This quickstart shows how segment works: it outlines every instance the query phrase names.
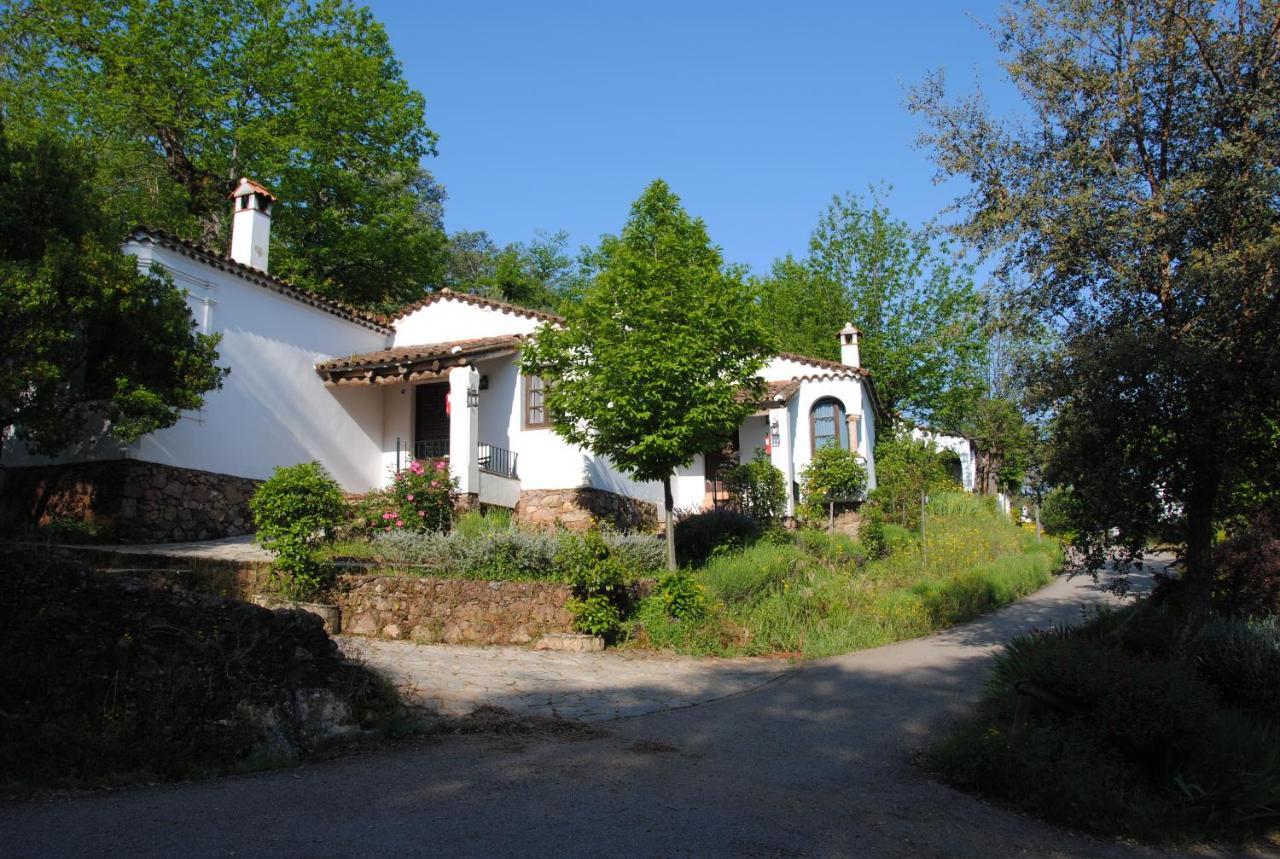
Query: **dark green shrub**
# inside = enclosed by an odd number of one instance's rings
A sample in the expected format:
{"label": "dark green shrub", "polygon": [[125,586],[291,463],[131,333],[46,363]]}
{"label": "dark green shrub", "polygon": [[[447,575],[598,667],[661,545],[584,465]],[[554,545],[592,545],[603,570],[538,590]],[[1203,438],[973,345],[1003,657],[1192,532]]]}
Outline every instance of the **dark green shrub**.
{"label": "dark green shrub", "polygon": [[863,516],[859,529],[859,540],[870,559],[877,559],[885,557],[888,553],[888,544],[885,534],[885,522],[883,510],[879,504],[872,503],[863,506],[862,511]]}
{"label": "dark green shrub", "polygon": [[[1280,820],[1280,747],[1275,728],[1222,705],[1213,688],[1187,663],[1129,651],[1103,637],[1122,619],[1122,612],[1108,612],[1091,619],[1083,629],[1041,632],[1014,638],[997,659],[987,697],[977,718],[961,726],[928,755],[928,764],[955,786],[994,796],[1055,821],[1103,833],[1160,841],[1219,836],[1239,837],[1275,826]],[[1028,679],[1059,697],[1060,705],[1035,704],[1021,733],[1013,733],[1016,682]]]}
{"label": "dark green shrub", "polygon": [[708,608],[708,601],[704,589],[690,573],[682,570],[668,573],[659,580],[653,595],[660,601],[669,617],[679,621],[698,622],[706,616]]}
{"label": "dark green shrub", "polygon": [[930,443],[912,438],[909,433],[901,432],[892,436],[883,436],[878,439],[875,452],[877,485],[871,496],[883,509],[887,521],[911,530],[918,529],[922,498],[938,491],[955,490],[957,486],[949,471],[947,458]]}
{"label": "dark green shrub", "polygon": [[829,500],[844,503],[863,498],[867,483],[867,472],[864,464],[855,452],[836,447],[824,447],[815,452],[812,461],[801,473],[802,517],[814,520],[823,518],[828,512],[827,504]]}
{"label": "dark green shrub", "polygon": [[1218,575],[1213,597],[1215,610],[1221,613],[1236,616],[1272,616],[1280,614],[1280,511],[1268,510],[1253,516],[1245,530],[1223,543],[1216,552]]}
{"label": "dark green shrub", "polygon": [[271,477],[259,486],[250,502],[259,543],[276,555],[274,572],[282,574],[279,584],[282,591],[292,598],[307,598],[322,586],[321,568],[316,558],[316,551],[320,545],[333,539],[336,529],[344,522],[348,512],[346,500],[341,488],[317,461],[276,468]]}
{"label": "dark green shrub", "polygon": [[741,548],[754,540],[761,532],[761,526],[755,519],[738,511],[721,509],[680,516],[676,523],[675,536],[677,557],[680,564],[699,566],[705,563],[718,547]]}
{"label": "dark green shrub", "polygon": [[575,597],[567,601],[566,606],[574,618],[574,626],[582,633],[610,638],[614,637],[621,628],[623,615],[615,601],[605,594],[596,594],[579,599]]}
{"label": "dark green shrub", "polygon": [[624,614],[622,609],[627,600],[626,585],[632,575],[619,558],[611,551],[608,543],[597,529],[593,529],[582,536],[568,535],[562,539],[555,560],[556,566],[574,590],[574,598],[566,605],[574,616],[576,628],[585,633],[612,637],[620,630]]}
{"label": "dark green shrub", "polygon": [[1047,493],[1041,506],[1041,525],[1046,533],[1060,537],[1068,541],[1073,541],[1077,531],[1076,523],[1081,515],[1082,509],[1080,501],[1071,488],[1054,487]]}
{"label": "dark green shrub", "polygon": [[1219,690],[1225,701],[1257,712],[1280,723],[1280,622],[1274,617],[1252,620],[1222,618],[1212,621],[1206,629],[1197,649],[1196,660],[1201,674]]}
{"label": "dark green shrub", "polygon": [[782,471],[773,465],[762,450],[756,450],[754,459],[728,469],[724,472],[723,479],[727,489],[740,511],[762,523],[769,523],[781,518],[785,511],[786,497],[786,481]]}

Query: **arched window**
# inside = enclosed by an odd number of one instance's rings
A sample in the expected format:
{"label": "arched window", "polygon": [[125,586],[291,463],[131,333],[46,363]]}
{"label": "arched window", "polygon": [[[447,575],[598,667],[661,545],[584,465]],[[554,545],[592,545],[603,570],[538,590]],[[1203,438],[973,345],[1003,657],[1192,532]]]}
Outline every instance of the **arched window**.
{"label": "arched window", "polygon": [[850,446],[845,410],[841,402],[834,398],[823,398],[814,403],[810,413],[812,445],[814,451],[827,447],[837,447],[848,450]]}

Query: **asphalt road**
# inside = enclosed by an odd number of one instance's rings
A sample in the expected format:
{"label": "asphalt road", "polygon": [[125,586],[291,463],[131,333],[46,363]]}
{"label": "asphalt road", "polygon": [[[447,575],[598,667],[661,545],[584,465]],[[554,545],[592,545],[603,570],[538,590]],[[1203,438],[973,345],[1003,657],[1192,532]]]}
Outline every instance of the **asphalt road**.
{"label": "asphalt road", "polygon": [[0,805],[0,855],[25,856],[795,856],[1152,856],[1160,852],[1067,834],[933,783],[913,763],[913,755],[977,696],[992,650],[1016,631],[1078,619],[1081,605],[1109,599],[1086,580],[1061,580],[996,614],[931,637],[815,662],[750,692],[691,708],[605,723],[606,736],[588,739],[547,736],[455,736],[285,771],[204,783]]}

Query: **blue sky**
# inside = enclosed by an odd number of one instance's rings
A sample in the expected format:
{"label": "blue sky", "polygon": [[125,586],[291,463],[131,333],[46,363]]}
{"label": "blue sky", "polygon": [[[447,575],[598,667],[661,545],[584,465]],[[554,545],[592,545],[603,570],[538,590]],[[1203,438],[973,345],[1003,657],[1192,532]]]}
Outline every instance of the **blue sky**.
{"label": "blue sky", "polygon": [[912,145],[920,124],[904,107],[907,89],[932,69],[945,68],[951,90],[968,92],[979,84],[998,112],[1014,104],[991,39],[978,22],[995,23],[998,2],[833,3],[795,2],[502,3],[375,0],[369,4],[386,27],[410,83],[426,96],[428,125],[440,135],[439,156],[427,160],[428,167],[448,189],[447,229],[484,229],[499,243],[528,240],[536,229],[566,229],[575,248],[621,228],[630,204],[652,178],[666,178],[691,212],[703,218],[727,259],[763,272],[780,254],[804,252],[809,233],[832,194],[890,182],[889,206],[900,216],[916,224],[937,216],[956,190],[936,187],[927,154]]}

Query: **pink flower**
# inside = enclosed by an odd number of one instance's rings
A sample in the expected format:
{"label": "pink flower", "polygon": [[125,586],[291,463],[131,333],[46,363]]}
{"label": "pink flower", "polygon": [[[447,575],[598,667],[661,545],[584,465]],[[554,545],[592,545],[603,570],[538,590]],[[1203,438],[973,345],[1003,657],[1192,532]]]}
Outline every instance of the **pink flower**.
{"label": "pink flower", "polygon": [[420,511],[419,510],[418,515],[421,519],[425,517],[425,511]]}
{"label": "pink flower", "polygon": [[392,518],[392,513],[388,512],[384,512],[383,516],[381,517],[385,520]]}
{"label": "pink flower", "polygon": [[397,520],[396,523],[396,527],[401,528],[399,527],[403,527],[404,523],[402,520]]}
{"label": "pink flower", "polygon": [[387,527],[386,525],[385,531],[388,532],[392,531],[392,527],[388,525]]}
{"label": "pink flower", "polygon": [[412,493],[407,495],[407,500],[409,501],[413,501],[415,496]]}
{"label": "pink flower", "polygon": [[436,471],[442,471],[446,469],[446,464],[442,461],[437,461],[435,465]]}

